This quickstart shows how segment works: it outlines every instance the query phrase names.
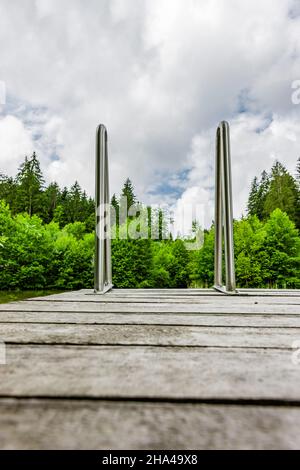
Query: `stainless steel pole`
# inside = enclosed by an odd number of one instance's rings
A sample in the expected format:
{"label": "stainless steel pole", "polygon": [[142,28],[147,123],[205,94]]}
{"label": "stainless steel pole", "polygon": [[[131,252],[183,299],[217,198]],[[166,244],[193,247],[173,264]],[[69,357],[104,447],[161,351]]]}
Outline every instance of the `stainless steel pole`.
{"label": "stainless steel pole", "polygon": [[[215,204],[215,261],[214,284],[215,288],[224,292],[232,293],[236,292],[234,254],[233,225],[232,192],[231,162],[230,147],[230,139],[229,126],[227,122],[222,121],[217,129],[216,142],[216,151]],[[223,238],[223,226],[224,228],[225,262],[226,284],[226,288],[223,287],[222,274]]]}
{"label": "stainless steel pole", "polygon": [[223,134],[223,148],[222,152],[223,156],[222,175],[222,183],[223,191],[222,196],[223,200],[224,228],[225,261],[226,277],[226,290],[230,292],[234,292],[236,288],[235,277],[234,252],[233,225],[233,215],[232,192],[231,158],[230,149],[230,134],[228,122],[222,122]]}
{"label": "stainless steel pole", "polygon": [[95,293],[104,293],[111,289],[112,285],[111,264],[111,249],[110,232],[109,187],[108,154],[107,143],[107,132],[105,126],[102,124],[98,126],[96,134],[96,167],[95,190],[96,220],[95,247],[95,264],[94,287]]}
{"label": "stainless steel pole", "polygon": [[221,134],[222,130],[219,126],[217,130],[216,141],[216,150],[215,173],[215,236],[214,273],[214,283],[215,287],[222,288],[222,227],[223,223],[222,218],[222,169],[221,146]]}
{"label": "stainless steel pole", "polygon": [[110,235],[111,221],[110,214],[111,216],[110,209],[110,204],[109,181],[109,173],[108,156],[107,133],[106,134],[106,144],[105,149],[106,147],[105,156],[105,179],[106,183],[105,188],[106,193],[105,195],[106,207],[106,211],[105,215],[107,222],[106,227],[105,248],[106,276],[106,283],[109,289],[112,288],[112,274],[111,251],[111,239]]}

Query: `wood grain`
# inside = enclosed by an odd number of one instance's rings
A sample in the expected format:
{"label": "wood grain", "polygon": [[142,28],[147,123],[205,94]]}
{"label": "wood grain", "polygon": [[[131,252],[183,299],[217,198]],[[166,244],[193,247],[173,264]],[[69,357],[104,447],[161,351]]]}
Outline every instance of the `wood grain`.
{"label": "wood grain", "polygon": [[300,291],[243,290],[241,296],[225,296],[208,289],[115,290],[104,296],[96,296],[88,289],[0,305],[0,340],[6,342],[7,364],[0,366],[0,449],[7,449],[281,449],[298,449],[300,445],[300,364],[295,360],[296,346],[300,340]]}
{"label": "wood grain", "polygon": [[16,323],[0,323],[0,338],[7,343],[24,344],[30,343],[57,344],[124,345],[187,346],[211,346],[229,347],[281,348],[291,349],[292,342],[300,339],[300,328],[256,328],[238,327],[230,328],[226,327],[198,326],[117,325],[81,325],[65,324],[57,325]]}
{"label": "wood grain", "polygon": [[105,449],[125,450],[164,449],[168,450],[197,449],[201,450],[222,449],[253,449],[258,450],[275,449],[300,449],[300,435],[299,430],[300,412],[298,408],[228,405],[150,403],[93,401],[85,400],[0,400],[0,448],[5,450],[16,449],[26,450],[69,449]]}
{"label": "wood grain", "polygon": [[290,401],[299,400],[300,380],[299,366],[291,362],[291,350],[262,349],[206,348],[123,346],[60,346],[7,345],[7,365],[1,368],[0,396],[60,396],[105,398],[110,397],[150,397],[206,399],[273,399]]}
{"label": "wood grain", "polygon": [[4,311],[0,312],[0,323],[34,323],[51,324],[55,323],[62,324],[92,324],[96,325],[115,324],[126,325],[130,324],[143,325],[205,326],[244,327],[258,328],[261,327],[283,327],[287,328],[291,327],[295,328],[300,327],[300,318],[298,315],[278,314],[273,315],[267,314],[234,314],[220,313],[216,314],[196,313],[190,313],[172,314],[169,312],[159,312],[153,313],[145,312],[141,313],[137,312],[117,312],[113,313],[107,312],[96,312],[64,311],[60,308],[59,310],[33,311]]}

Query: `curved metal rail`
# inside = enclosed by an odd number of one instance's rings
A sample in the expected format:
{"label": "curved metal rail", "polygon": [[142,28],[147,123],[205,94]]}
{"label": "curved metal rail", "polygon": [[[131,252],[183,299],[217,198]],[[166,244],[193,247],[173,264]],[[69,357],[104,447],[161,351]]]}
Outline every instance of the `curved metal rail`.
{"label": "curved metal rail", "polygon": [[[232,187],[231,165],[229,124],[223,120],[217,129],[216,140],[216,159],[215,182],[215,246],[214,269],[214,288],[224,293],[236,293],[234,254],[233,229]],[[225,287],[223,284],[223,274],[222,270],[223,258],[223,234],[224,236],[225,262],[225,278],[226,276]]]}
{"label": "curved metal rail", "polygon": [[[232,190],[230,144],[229,124],[223,120],[217,129],[216,140],[215,205],[215,249],[214,272],[214,289],[226,294],[233,294],[238,293],[236,290],[234,256],[233,229]],[[97,127],[96,142],[96,195],[95,199],[96,207],[96,230],[95,253],[95,272],[94,291],[99,294],[103,294],[112,288],[111,244],[110,235],[110,209],[109,184],[107,130],[102,124]],[[224,238],[225,260],[225,287],[223,283],[223,236]]]}
{"label": "curved metal rail", "polygon": [[96,170],[95,193],[96,215],[95,253],[95,258],[94,291],[99,294],[103,294],[112,288],[111,246],[110,231],[110,207],[109,184],[108,155],[108,146],[107,131],[104,125],[100,124],[97,129],[96,136]]}

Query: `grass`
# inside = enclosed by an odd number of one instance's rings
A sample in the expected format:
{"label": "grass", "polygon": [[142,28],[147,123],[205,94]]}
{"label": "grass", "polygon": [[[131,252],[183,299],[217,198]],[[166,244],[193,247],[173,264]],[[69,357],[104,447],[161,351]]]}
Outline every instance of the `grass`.
{"label": "grass", "polygon": [[7,303],[14,301],[21,300],[34,297],[44,296],[53,294],[62,292],[60,291],[51,291],[47,290],[31,291],[21,291],[15,290],[17,291],[0,291],[0,304]]}

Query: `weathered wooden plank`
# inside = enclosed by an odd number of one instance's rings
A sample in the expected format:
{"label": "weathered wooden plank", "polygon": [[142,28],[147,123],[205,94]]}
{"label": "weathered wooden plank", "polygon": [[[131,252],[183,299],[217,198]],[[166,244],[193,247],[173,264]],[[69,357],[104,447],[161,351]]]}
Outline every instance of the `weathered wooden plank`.
{"label": "weathered wooden plank", "polygon": [[[149,292],[165,292],[178,293],[187,292],[208,293],[213,293],[221,295],[220,292],[212,288],[149,288],[145,289],[135,288],[118,288],[114,287],[109,293],[132,293],[144,291]],[[298,293],[300,296],[300,289],[280,289],[258,288],[238,288],[238,291],[244,293],[252,292],[257,293],[270,293],[271,296],[274,293]],[[94,291],[91,289],[80,289],[72,292],[76,293],[90,293]]]}
{"label": "weathered wooden plank", "polygon": [[289,294],[296,295],[300,295],[300,289],[267,289],[263,288],[259,289],[255,288],[241,288],[243,289],[238,289],[241,293],[258,294],[258,295],[263,294],[267,294],[271,296],[273,296],[277,294],[284,295],[286,294],[291,295]]}
{"label": "weathered wooden plank", "polygon": [[[0,338],[7,343],[7,366],[0,366],[0,430],[5,426],[4,440],[0,432],[0,448],[59,448],[169,448],[259,448],[299,448],[300,379],[299,366],[292,363],[292,343],[300,338],[300,298],[295,293],[279,292],[276,297],[265,296],[264,292],[253,292],[255,296],[227,297],[207,291],[195,292],[115,291],[103,297],[88,295],[92,291],[86,290],[0,306]],[[104,398],[133,400],[162,399],[232,402],[248,401],[285,403],[286,407],[226,405],[98,402]],[[22,399],[21,397],[39,397],[39,400]],[[43,343],[40,346],[24,343]],[[73,400],[60,400],[66,396]],[[16,400],[3,397],[20,397]],[[287,407],[293,402],[293,408]]]}
{"label": "weathered wooden plank", "polygon": [[300,445],[300,408],[225,405],[153,403],[138,403],[97,401],[37,400],[23,400],[1,399],[0,404],[0,449],[5,450],[18,449],[22,450],[73,449],[115,449],[150,449],[154,450],[161,449],[181,450],[196,449],[202,450],[223,449],[249,449],[253,450],[280,449],[299,449]]}
{"label": "weathered wooden plank", "polygon": [[[220,305],[244,305],[260,303],[261,304],[279,305],[283,304],[298,305],[300,304],[300,296],[265,296],[248,296],[250,297],[243,296],[239,297],[231,296],[224,296],[220,295],[216,296],[192,296],[152,295],[113,295],[109,294],[103,295],[98,295],[80,294],[74,295],[71,293],[64,294],[52,295],[48,297],[37,297],[33,299],[29,299],[29,301],[34,300],[35,302],[49,300],[54,302],[73,301],[104,303],[122,302],[163,303],[180,303],[184,302],[188,303],[192,303]],[[26,303],[28,300],[24,300]]]}
{"label": "weathered wooden plank", "polygon": [[79,344],[102,345],[116,344],[133,345],[183,346],[238,347],[275,348],[286,348],[290,349],[293,341],[300,340],[300,328],[244,328],[181,326],[121,325],[67,325],[31,324],[21,323],[15,324],[7,323],[0,325],[0,338],[6,343],[25,344],[29,343],[60,344]]}
{"label": "weathered wooden plank", "polygon": [[183,302],[177,303],[162,302],[158,303],[146,302],[133,303],[125,302],[112,302],[108,303],[98,302],[54,301],[24,301],[0,305],[0,317],[4,311],[22,311],[41,312],[64,311],[72,312],[76,311],[87,312],[93,312],[144,313],[166,313],[170,314],[183,313],[207,313],[216,314],[220,313],[245,314],[249,313],[256,314],[296,314],[300,315],[300,305],[273,305],[257,304],[239,305],[188,303]]}
{"label": "weathered wooden plank", "polygon": [[[225,295],[213,289],[113,289],[105,295],[148,295],[146,296],[155,295],[155,296],[162,295],[173,296],[177,295],[192,296],[214,296],[223,297]],[[277,295],[283,296],[296,295],[300,296],[300,289],[238,289],[239,293],[243,296],[246,295],[269,296],[273,297]],[[73,291],[72,294],[75,295],[90,294],[88,295],[94,294],[93,289],[82,289],[77,291]],[[57,295],[63,296],[70,293],[67,291]]]}
{"label": "weathered wooden plank", "polygon": [[[104,297],[122,296],[156,296],[166,296],[170,297],[181,296],[187,296],[185,297],[196,296],[219,297],[223,297],[223,294],[220,293],[211,289],[114,289],[106,293]],[[58,294],[54,294],[56,297],[61,298],[67,297],[71,294],[73,296],[78,296],[87,295],[90,297],[96,296],[95,295],[94,291],[90,289],[84,289],[76,291],[68,291]],[[102,295],[97,295],[97,297],[103,297]],[[52,297],[52,295],[48,295],[47,297]]]}
{"label": "weathered wooden plank", "polygon": [[[292,292],[288,293],[273,293],[272,295],[266,292],[264,293],[247,293],[241,293],[238,295],[226,295],[214,293],[208,293],[200,292],[202,293],[184,291],[180,293],[173,293],[168,291],[164,292],[147,292],[147,290],[142,290],[142,288],[139,292],[137,291],[131,293],[129,292],[126,293],[122,292],[110,292],[106,293],[105,297],[117,297],[128,298],[132,297],[134,298],[138,297],[157,298],[157,297],[164,298],[164,297],[171,298],[183,298],[200,299],[204,298],[212,301],[215,300],[228,299],[245,300],[253,298],[265,299],[267,301],[274,299],[295,299],[300,297],[299,293]],[[95,294],[91,292],[89,293],[83,293],[77,294],[78,297],[83,295],[94,298]],[[66,296],[67,298],[67,293],[63,293],[62,297]]]}
{"label": "weathered wooden plank", "polygon": [[40,396],[118,398],[132,397],[157,398],[207,399],[236,400],[244,399],[259,400],[263,399],[300,402],[300,367],[292,362],[292,351],[272,349],[191,348],[177,347],[83,346],[27,346],[7,345],[7,365],[1,367],[0,396],[5,397]]}
{"label": "weathered wooden plank", "polygon": [[254,328],[263,327],[268,327],[295,328],[300,327],[300,319],[298,315],[286,315],[233,314],[209,314],[201,313],[191,314],[185,313],[181,314],[157,313],[137,313],[75,312],[65,312],[60,309],[56,311],[42,312],[16,311],[0,312],[0,323],[56,323],[61,324],[65,323],[86,324],[130,324],[143,325],[206,326],[245,327],[250,327]]}
{"label": "weathered wooden plank", "polygon": [[213,302],[217,301],[226,302],[246,302],[256,300],[267,302],[289,301],[296,302],[300,301],[300,290],[278,291],[256,290],[248,291],[244,291],[239,295],[224,295],[216,291],[203,289],[115,289],[103,295],[95,295],[93,290],[83,289],[82,290],[57,294],[41,297],[35,297],[34,300],[66,300],[70,299],[77,300],[84,300],[102,302],[111,301],[117,299],[151,299],[156,301],[162,299],[170,299],[174,301],[187,300],[205,302],[203,301]]}

